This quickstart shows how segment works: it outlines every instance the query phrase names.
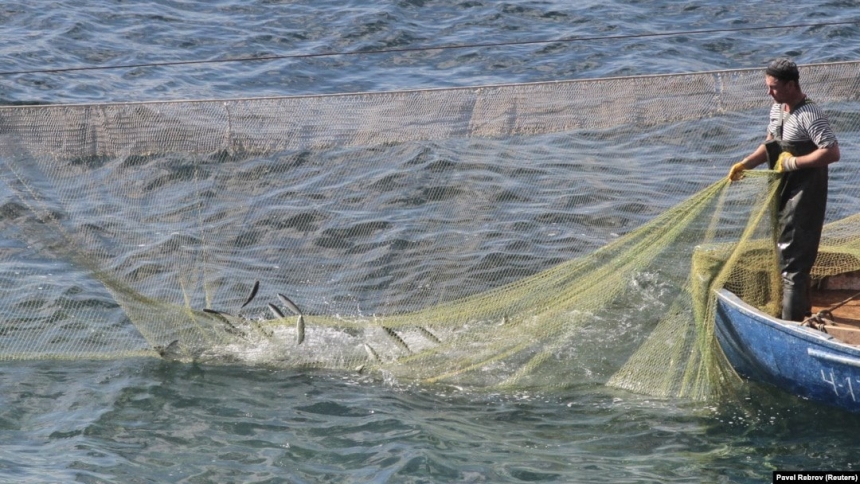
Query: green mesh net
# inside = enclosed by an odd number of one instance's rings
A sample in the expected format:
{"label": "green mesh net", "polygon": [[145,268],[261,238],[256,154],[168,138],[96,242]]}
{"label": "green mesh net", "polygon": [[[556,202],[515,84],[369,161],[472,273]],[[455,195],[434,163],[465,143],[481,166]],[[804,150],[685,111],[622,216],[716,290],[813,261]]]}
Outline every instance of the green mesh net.
{"label": "green mesh net", "polygon": [[[778,297],[770,211],[776,176],[762,169],[731,185],[724,179],[730,166],[762,142],[769,105],[760,69],[471,88],[326,96],[112,104],[11,106],[0,108],[0,298],[0,359],[165,357],[186,361],[359,371],[398,380],[498,388],[549,388],[594,381],[655,395],[706,398],[732,377],[713,338],[713,290],[725,286],[765,310],[775,312]],[[860,269],[857,171],[852,169],[860,125],[860,63],[803,66],[802,87],[830,114],[844,158],[832,168],[828,220],[815,277]]]}

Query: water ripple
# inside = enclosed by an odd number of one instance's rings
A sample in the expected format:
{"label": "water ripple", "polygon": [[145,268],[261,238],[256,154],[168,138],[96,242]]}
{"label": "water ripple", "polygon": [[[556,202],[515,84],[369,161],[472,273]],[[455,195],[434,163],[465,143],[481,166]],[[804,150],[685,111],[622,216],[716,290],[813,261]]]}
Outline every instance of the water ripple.
{"label": "water ripple", "polygon": [[[584,328],[588,364],[570,370],[578,383],[550,394],[465,394],[454,387],[401,387],[352,375],[286,372],[263,368],[183,366],[150,361],[5,363],[0,378],[0,481],[28,482],[763,482],[774,469],[848,469],[856,463],[857,420],[753,384],[746,400],[703,405],[652,400],[599,386],[605,366],[617,366],[618,341]],[[360,53],[370,50],[663,33],[681,31],[856,20],[860,7],[853,1],[812,2],[794,10],[774,1],[703,2],[416,0],[385,2],[314,0],[161,0],[146,2],[49,0],[0,3],[4,71],[339,52],[360,54],[302,59],[0,76],[0,103],[97,102],[266,96],[425,88],[758,67],[777,55],[793,55],[800,64],[858,59],[857,25],[848,25],[377,54]],[[344,270],[366,274],[362,284],[330,298],[349,309],[387,285],[422,284],[435,277],[479,291],[570,258],[571,241],[595,248],[676,202],[660,195],[671,185],[691,194],[713,177],[690,168],[682,155],[660,164],[678,149],[667,138],[664,153],[639,153],[627,139],[616,138],[618,155],[642,161],[634,169],[621,169],[601,161],[600,145],[583,140],[550,139],[534,150],[537,162],[527,167],[499,155],[499,165],[483,162],[494,146],[437,147],[424,151],[391,152],[396,167],[357,174],[320,171],[312,154],[301,153],[251,164],[241,175],[261,209],[236,239],[254,261],[272,250],[271,234],[281,234],[279,244],[352,252],[360,263]],[[17,298],[2,335],[34,322],[33,311],[67,323],[70,303],[110,312],[113,325],[105,334],[80,338],[131,338],[129,324],[105,290],[23,245],[2,248],[19,255],[0,272],[33,274],[31,286],[11,287],[17,279],[0,278],[0,285]],[[440,199],[462,208],[476,202],[503,210],[528,208],[502,224],[489,220],[464,247],[478,256],[436,267],[417,267],[409,261],[446,243],[463,242],[453,233],[438,241],[446,217],[430,217]],[[164,232],[136,252],[115,257],[111,242],[124,228],[120,220],[88,225],[86,233],[104,247],[103,257],[129,273],[146,274],[148,252],[197,244]],[[112,162],[177,183],[191,176],[182,161],[133,157]],[[364,206],[371,191],[380,215],[330,227],[325,204]],[[165,194],[169,210],[158,212],[153,201],[142,200],[139,210],[152,210],[167,224],[214,188],[208,186],[193,194]],[[582,160],[554,159],[552,148],[578,142]],[[206,214],[205,223],[214,228],[236,208],[221,206]],[[856,210],[856,200],[835,194],[830,205],[838,212]],[[97,197],[92,213],[115,214],[117,201]],[[47,301],[39,292],[49,283],[62,285],[60,301]],[[0,212],[3,221],[22,216],[21,207],[3,202]],[[275,215],[280,207],[298,208],[301,201],[310,206],[285,219]],[[44,338],[64,337],[61,325],[44,325]],[[540,185],[545,200],[523,189],[525,178]],[[270,181],[290,173],[302,175],[289,187]],[[833,169],[834,184],[845,183],[848,167]],[[636,321],[619,320],[620,331],[635,332]],[[739,148],[722,146],[707,151],[735,155]],[[66,271],[70,280],[47,281],[47,275]],[[742,145],[758,133],[735,133]],[[608,186],[587,177],[595,169]],[[237,189],[235,200],[246,201],[250,195]],[[456,178],[444,174],[468,175],[469,185]],[[595,222],[608,229],[595,234]],[[859,148],[847,143],[845,155]]]}

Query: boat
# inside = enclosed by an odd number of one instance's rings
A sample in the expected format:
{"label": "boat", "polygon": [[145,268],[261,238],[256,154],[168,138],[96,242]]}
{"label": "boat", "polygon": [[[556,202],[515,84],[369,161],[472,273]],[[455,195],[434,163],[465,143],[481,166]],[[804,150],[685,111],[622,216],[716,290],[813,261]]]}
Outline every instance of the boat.
{"label": "boat", "polygon": [[717,290],[716,297],[715,335],[728,361],[742,377],[774,386],[805,399],[839,407],[852,412],[860,412],[860,273],[854,272],[823,279],[812,292],[813,316],[802,323],[779,319],[749,304],[727,289]]}

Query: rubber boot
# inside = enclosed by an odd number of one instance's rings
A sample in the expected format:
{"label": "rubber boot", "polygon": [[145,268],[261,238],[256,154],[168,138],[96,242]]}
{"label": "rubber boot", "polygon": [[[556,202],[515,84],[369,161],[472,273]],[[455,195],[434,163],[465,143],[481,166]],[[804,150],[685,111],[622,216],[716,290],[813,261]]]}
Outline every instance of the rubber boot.
{"label": "rubber boot", "polygon": [[806,317],[811,316],[811,304],[809,294],[810,287],[809,282],[809,277],[802,274],[789,274],[783,273],[783,294],[782,319],[792,321],[802,322]]}
{"label": "rubber boot", "polygon": [[803,321],[811,312],[810,294],[811,280],[810,274],[817,256],[826,208],[827,186],[827,167],[822,167],[791,172],[784,174],[778,223],[780,230],[777,240],[777,245],[781,276],[783,281],[783,302],[782,319],[794,321]]}

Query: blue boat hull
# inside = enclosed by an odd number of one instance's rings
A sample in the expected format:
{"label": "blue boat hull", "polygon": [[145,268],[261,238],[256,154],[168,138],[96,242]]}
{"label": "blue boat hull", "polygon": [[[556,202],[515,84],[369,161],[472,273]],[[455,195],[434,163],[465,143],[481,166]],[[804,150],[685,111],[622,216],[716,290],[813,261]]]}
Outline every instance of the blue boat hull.
{"label": "blue boat hull", "polygon": [[801,397],[843,408],[853,412],[860,412],[860,348],[845,344],[822,332],[790,322],[772,317],[745,303],[729,291],[722,290],[717,293],[715,330],[718,341],[729,362],[739,374],[749,379],[771,384]]}

